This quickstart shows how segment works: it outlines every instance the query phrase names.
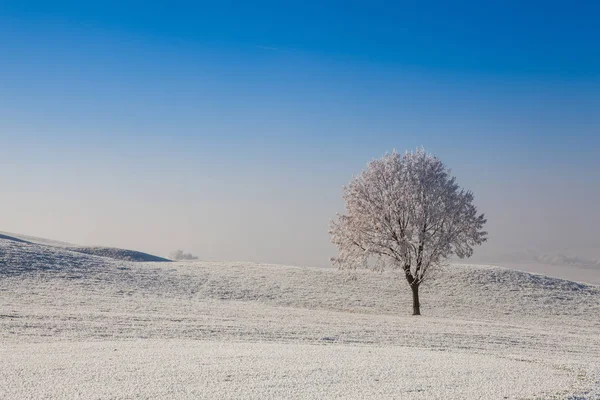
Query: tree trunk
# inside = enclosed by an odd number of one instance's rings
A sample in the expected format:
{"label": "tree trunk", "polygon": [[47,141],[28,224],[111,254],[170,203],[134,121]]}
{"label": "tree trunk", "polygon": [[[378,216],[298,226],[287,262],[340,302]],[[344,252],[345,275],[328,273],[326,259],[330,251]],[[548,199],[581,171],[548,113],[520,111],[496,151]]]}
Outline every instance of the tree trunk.
{"label": "tree trunk", "polygon": [[412,284],[414,285],[410,285],[412,290],[413,298],[413,315],[420,315],[420,307],[418,291],[418,284]]}

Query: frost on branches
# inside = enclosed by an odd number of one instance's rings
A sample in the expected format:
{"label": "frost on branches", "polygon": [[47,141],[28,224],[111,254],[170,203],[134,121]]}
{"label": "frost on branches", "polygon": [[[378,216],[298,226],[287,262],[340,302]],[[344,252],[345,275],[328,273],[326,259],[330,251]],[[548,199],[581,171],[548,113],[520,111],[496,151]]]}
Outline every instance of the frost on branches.
{"label": "frost on branches", "polygon": [[413,315],[420,315],[418,288],[427,276],[430,270],[443,263],[454,254],[461,258],[470,257],[473,253],[473,247],[486,241],[487,233],[481,229],[486,221],[483,214],[478,214],[473,201],[473,194],[459,187],[448,169],[438,158],[420,149],[401,155],[395,151],[369,163],[366,169],[345,187],[343,197],[346,204],[346,214],[337,214],[337,219],[331,222],[330,229],[332,241],[338,248],[338,256],[331,260],[341,268],[367,267],[372,260],[376,260],[378,268],[388,267],[403,270],[413,293]]}

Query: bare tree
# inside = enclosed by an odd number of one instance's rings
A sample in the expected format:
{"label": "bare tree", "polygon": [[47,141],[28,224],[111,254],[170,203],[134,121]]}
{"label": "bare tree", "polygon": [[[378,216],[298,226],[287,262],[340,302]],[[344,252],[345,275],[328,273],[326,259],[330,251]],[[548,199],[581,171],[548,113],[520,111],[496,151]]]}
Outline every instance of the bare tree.
{"label": "bare tree", "polygon": [[[427,153],[421,149],[401,155],[395,151],[369,163],[364,171],[352,179],[348,186],[344,187],[344,198],[346,205],[346,214],[338,214],[336,220],[331,221],[330,230],[332,241],[338,248],[338,256],[331,261],[341,268],[371,267],[401,269],[413,293],[413,315],[420,315],[418,287],[426,278],[431,269],[443,264],[453,253],[461,258],[470,257],[473,253],[473,247],[486,241],[487,233],[481,229],[486,221],[483,214],[478,214],[473,202],[473,193],[460,188],[449,170],[438,158]],[[378,261],[374,266],[372,260]]]}

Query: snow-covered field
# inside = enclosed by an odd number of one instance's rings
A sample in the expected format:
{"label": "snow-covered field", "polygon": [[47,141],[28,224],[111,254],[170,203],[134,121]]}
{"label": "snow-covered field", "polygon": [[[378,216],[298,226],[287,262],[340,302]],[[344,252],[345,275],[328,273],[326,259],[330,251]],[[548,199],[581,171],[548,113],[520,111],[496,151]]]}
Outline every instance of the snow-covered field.
{"label": "snow-covered field", "polygon": [[327,399],[600,399],[600,287],[494,267],[455,265],[441,270],[421,288],[422,317],[411,317],[411,297],[406,282],[390,273],[357,272],[350,274],[339,270],[245,263],[178,262],[130,262],[71,251],[67,246],[59,247],[0,238],[0,399],[182,399],[269,399],[292,398]]}

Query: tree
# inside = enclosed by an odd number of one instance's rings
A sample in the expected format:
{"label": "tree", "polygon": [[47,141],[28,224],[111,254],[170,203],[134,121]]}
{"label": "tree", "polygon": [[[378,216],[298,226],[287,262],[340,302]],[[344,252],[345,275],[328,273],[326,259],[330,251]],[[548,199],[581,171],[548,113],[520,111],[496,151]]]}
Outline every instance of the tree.
{"label": "tree", "polygon": [[371,162],[361,174],[353,178],[343,190],[343,195],[346,205],[346,214],[338,214],[336,219],[331,222],[329,232],[332,236],[332,242],[338,247],[338,255],[331,260],[341,268],[374,267],[378,269],[388,267],[402,270],[412,291],[413,299],[413,315],[420,315],[418,287],[427,277],[431,270],[446,262],[453,254],[461,258],[470,257],[473,253],[473,247],[487,241],[487,233],[482,230],[486,220],[473,204],[473,193],[460,188],[448,168],[436,157],[421,149],[401,155],[395,151]]}
{"label": "tree", "polygon": [[185,253],[181,250],[180,249],[173,251],[170,255],[170,259],[177,261],[188,260],[196,260],[199,258],[190,253]]}

